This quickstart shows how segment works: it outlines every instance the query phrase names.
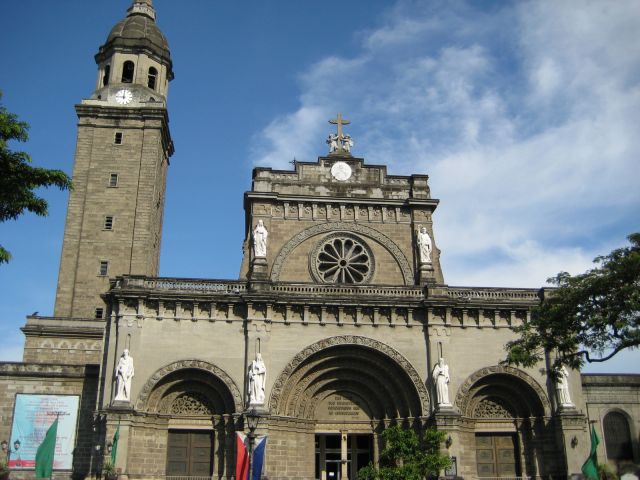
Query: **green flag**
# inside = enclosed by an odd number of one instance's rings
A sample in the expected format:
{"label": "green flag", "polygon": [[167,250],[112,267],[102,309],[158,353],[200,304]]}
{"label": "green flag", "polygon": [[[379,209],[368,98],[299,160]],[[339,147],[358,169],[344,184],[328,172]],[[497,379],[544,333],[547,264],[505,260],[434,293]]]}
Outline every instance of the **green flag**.
{"label": "green flag", "polygon": [[111,458],[111,464],[115,466],[119,436],[119,429],[120,425],[118,423],[118,426],[114,435],[112,443]]}
{"label": "green flag", "polygon": [[49,428],[43,441],[38,448],[35,459],[35,478],[50,478],[52,474],[55,451],[58,422],[58,417]]}
{"label": "green flag", "polygon": [[594,427],[592,425],[591,440],[591,450],[589,456],[585,462],[582,467],[582,472],[588,480],[599,480],[599,475],[597,465],[597,447],[600,442]]}

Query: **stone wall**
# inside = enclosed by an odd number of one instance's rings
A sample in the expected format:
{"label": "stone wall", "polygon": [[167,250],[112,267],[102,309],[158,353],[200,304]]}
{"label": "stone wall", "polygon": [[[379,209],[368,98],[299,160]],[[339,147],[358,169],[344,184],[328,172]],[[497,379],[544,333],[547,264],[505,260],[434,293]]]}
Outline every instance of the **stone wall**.
{"label": "stone wall", "polygon": [[[601,461],[605,460],[620,473],[633,472],[638,475],[640,471],[640,375],[608,374],[582,374],[582,387],[589,419],[594,426],[601,440],[598,449],[598,457]],[[619,412],[625,417],[628,423],[632,441],[633,461],[627,461],[617,462],[609,457],[606,446],[606,439],[603,424],[605,416],[611,412]]]}
{"label": "stone wall", "polygon": [[315,476],[315,438],[313,428],[314,422],[306,422],[302,420],[283,418],[272,418],[269,422],[269,435],[266,454],[265,471],[267,478],[281,480],[313,480]]}

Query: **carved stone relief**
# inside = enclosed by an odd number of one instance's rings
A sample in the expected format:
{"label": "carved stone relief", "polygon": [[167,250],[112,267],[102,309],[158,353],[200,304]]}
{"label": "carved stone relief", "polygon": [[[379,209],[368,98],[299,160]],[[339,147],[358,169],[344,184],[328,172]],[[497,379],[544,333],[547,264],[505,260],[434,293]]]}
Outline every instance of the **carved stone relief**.
{"label": "carved stone relief", "polygon": [[189,416],[208,415],[213,415],[213,410],[207,398],[199,392],[187,392],[176,398],[171,407],[171,413],[175,415]]}

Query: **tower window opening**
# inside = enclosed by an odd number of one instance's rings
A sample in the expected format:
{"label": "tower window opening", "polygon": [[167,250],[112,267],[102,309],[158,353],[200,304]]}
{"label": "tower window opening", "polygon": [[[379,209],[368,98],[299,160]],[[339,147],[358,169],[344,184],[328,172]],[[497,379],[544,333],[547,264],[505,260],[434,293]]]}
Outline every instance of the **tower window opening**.
{"label": "tower window opening", "polygon": [[133,82],[134,74],[134,62],[130,61],[125,61],[123,65],[122,77],[121,82],[124,83],[131,83]]}
{"label": "tower window opening", "polygon": [[109,183],[109,187],[117,187],[118,185],[118,174],[114,173],[112,173],[110,174]]}
{"label": "tower window opening", "polygon": [[158,73],[157,69],[153,67],[150,67],[148,71],[148,87],[151,89],[155,90]]}
{"label": "tower window opening", "polygon": [[117,145],[121,145],[123,141],[123,133],[121,132],[115,132],[114,141],[115,144]]}
{"label": "tower window opening", "polygon": [[99,276],[107,276],[108,274],[108,270],[109,262],[107,261],[100,261],[99,272]]}
{"label": "tower window opening", "polygon": [[104,310],[103,307],[98,307],[96,308],[95,309],[95,317],[96,319],[100,319],[103,318],[104,314]]}
{"label": "tower window opening", "polygon": [[103,86],[107,86],[109,84],[110,72],[110,65],[106,65],[104,69],[103,82]]}
{"label": "tower window opening", "polygon": [[113,225],[114,217],[112,216],[105,216],[104,227],[105,230],[113,230]]}

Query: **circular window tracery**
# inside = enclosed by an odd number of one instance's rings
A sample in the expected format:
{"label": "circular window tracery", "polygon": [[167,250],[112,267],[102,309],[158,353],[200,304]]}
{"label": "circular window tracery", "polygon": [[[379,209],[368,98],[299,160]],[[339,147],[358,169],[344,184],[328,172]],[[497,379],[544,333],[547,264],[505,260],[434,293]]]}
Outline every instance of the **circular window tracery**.
{"label": "circular window tracery", "polygon": [[324,238],[312,252],[310,260],[312,271],[317,280],[323,283],[336,284],[364,284],[370,279],[374,269],[374,262],[372,253],[368,246],[358,237],[345,233],[338,233]]}

